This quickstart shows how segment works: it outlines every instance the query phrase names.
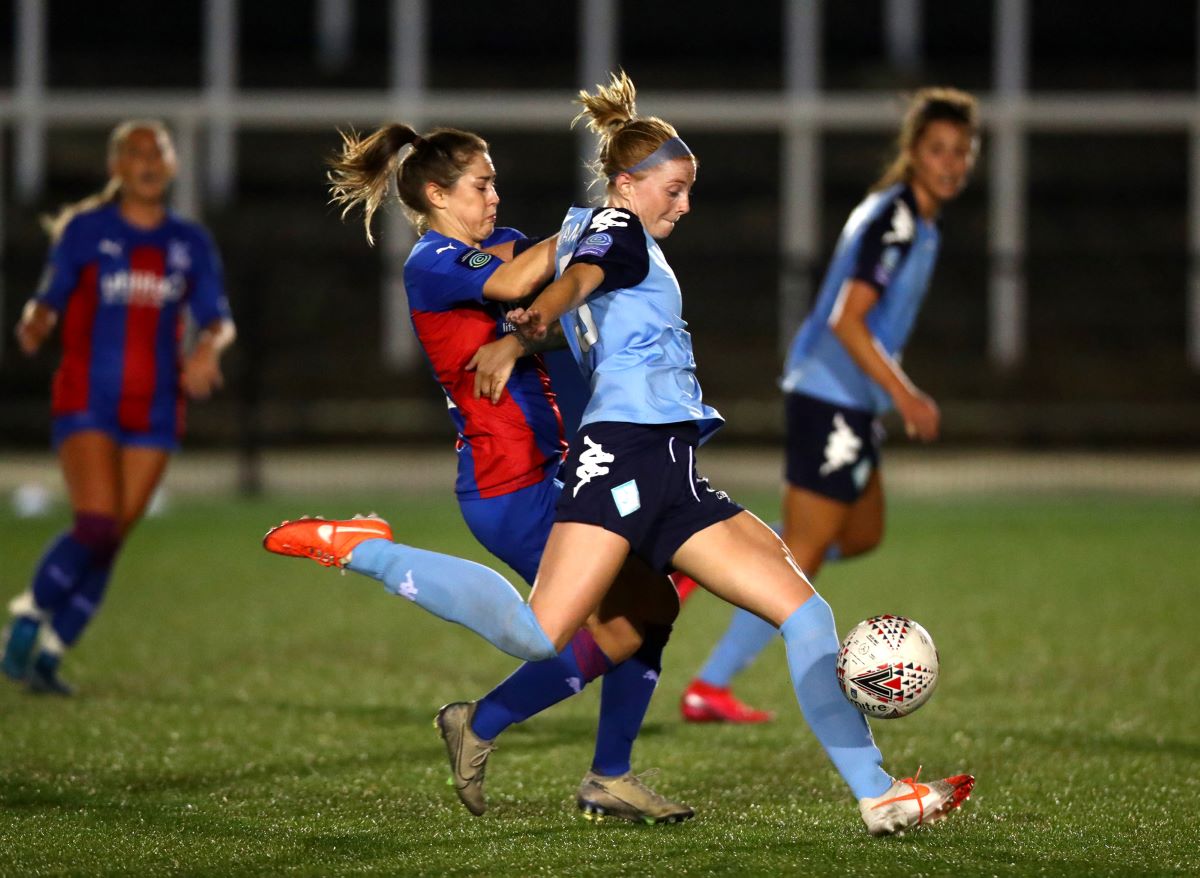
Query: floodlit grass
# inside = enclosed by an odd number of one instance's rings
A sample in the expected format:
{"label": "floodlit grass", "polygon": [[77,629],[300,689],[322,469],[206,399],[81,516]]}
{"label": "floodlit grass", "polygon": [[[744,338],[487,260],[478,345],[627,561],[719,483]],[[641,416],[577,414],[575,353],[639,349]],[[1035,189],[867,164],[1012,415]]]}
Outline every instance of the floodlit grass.
{"label": "floodlit grass", "polygon": [[[885,546],[870,558],[829,567],[818,584],[835,609],[841,631],[876,611],[902,612],[921,620],[940,646],[944,673],[935,698],[912,718],[874,725],[891,771],[935,777],[968,769],[979,777],[976,795],[954,820],[897,839],[873,840],[863,832],[855,807],[799,716],[778,643],[740,680],[739,693],[782,717],[758,728],[688,726],[677,718],[679,693],[728,619],[729,608],[705,593],[686,606],[667,651],[662,684],[635,754],[636,767],[662,769],[652,784],[697,808],[698,818],[680,826],[591,825],[578,818],[572,793],[589,764],[598,698],[593,690],[503,735],[489,770],[490,813],[474,819],[454,799],[431,718],[442,702],[480,696],[515,664],[470,634],[387,595],[372,581],[265,554],[258,542],[267,525],[307,510],[339,515],[377,506],[410,541],[484,560],[447,497],[411,496],[184,503],[142,526],[121,559],[108,604],[64,669],[82,693],[72,700],[35,698],[6,682],[0,689],[0,874],[186,873],[195,874],[659,875],[1183,874],[1200,872],[1200,733],[1197,728],[1200,671],[1192,628],[1199,562],[1200,505],[1193,501],[1091,497],[893,502]],[[21,589],[41,547],[66,518],[26,521],[0,513],[4,597]],[[771,497],[743,497],[770,516]]]}

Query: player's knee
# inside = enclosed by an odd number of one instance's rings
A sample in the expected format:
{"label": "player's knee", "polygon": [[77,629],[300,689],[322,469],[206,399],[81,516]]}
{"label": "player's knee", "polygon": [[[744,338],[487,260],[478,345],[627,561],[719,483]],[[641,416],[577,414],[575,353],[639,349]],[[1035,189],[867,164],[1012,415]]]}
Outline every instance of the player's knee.
{"label": "player's knee", "polygon": [[105,566],[113,560],[120,546],[122,538],[122,530],[120,522],[114,516],[89,512],[78,512],[75,516],[71,537],[92,552],[92,563],[99,566]]}
{"label": "player's knee", "polygon": [[842,558],[850,558],[860,556],[870,552],[879,546],[883,537],[883,531],[880,529],[876,531],[851,535],[846,537],[839,541],[836,548]]}

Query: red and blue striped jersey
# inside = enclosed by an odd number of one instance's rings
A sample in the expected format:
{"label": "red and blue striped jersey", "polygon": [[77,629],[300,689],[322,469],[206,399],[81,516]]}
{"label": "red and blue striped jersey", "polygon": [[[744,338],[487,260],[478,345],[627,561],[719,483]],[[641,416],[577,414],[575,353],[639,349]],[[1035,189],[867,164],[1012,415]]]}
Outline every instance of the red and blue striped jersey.
{"label": "red and blue striped jersey", "polygon": [[[483,298],[484,283],[503,262],[497,257],[430,230],[416,243],[405,264],[404,278],[414,329],[448,401],[450,414],[458,433],[457,447],[459,461],[456,492],[462,500],[500,496],[540,482],[549,466],[559,463],[567,450],[567,433],[547,368],[541,355],[520,358],[497,405],[486,398],[474,399],[474,373],[464,369],[479,347],[513,331],[505,316],[508,306]],[[518,253],[525,238],[515,230],[499,228],[481,246],[485,247],[516,240]],[[575,381],[582,387],[582,378],[575,369],[555,375],[555,384]]]}
{"label": "red and blue striped jersey", "polygon": [[125,222],[115,201],[73,217],[52,249],[36,299],[61,314],[63,358],[53,380],[52,411],[55,416],[84,411],[116,410],[120,427],[133,431],[160,429],[165,424],[181,425],[182,396],[179,386],[184,304],[200,327],[231,315],[224,291],[220,261],[211,238],[201,226],[170,213],[156,229],[145,230]]}

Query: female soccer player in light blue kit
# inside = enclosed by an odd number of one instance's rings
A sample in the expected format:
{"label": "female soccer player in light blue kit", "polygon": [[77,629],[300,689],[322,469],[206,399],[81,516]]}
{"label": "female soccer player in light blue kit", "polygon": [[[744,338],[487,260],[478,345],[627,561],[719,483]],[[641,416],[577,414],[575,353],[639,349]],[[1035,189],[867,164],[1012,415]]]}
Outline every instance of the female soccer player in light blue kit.
{"label": "female soccer player in light blue kit", "polygon": [[[539,341],[559,318],[593,392],[567,459],[556,517],[528,604],[501,595],[489,570],[464,563],[429,579],[425,587],[459,594],[458,619],[499,647],[533,660],[554,657],[598,606],[630,552],[662,570],[681,569],[713,593],[778,625],[786,643],[789,669],[804,717],[859,803],[860,813],[871,834],[889,834],[946,816],[968,796],[974,781],[966,774],[924,784],[912,778],[896,780],[886,773],[865,719],[841,694],[834,671],[838,642],[830,607],[815,593],[780,539],[764,524],[697,475],[694,449],[720,426],[721,416],[703,402],[681,308],[680,288],[659,246],[689,209],[697,161],[671,125],[657,118],[636,116],[633,83],[622,73],[608,86],[580,96],[590,127],[601,136],[597,169],[606,185],[607,204],[600,208],[571,208],[558,240],[558,276],[526,309],[508,313],[526,344]],[[414,571],[411,547],[371,538],[339,547],[349,568],[383,580],[387,588]],[[307,548],[315,554],[331,550],[319,542]]]}
{"label": "female soccer player in light blue kit", "polygon": [[[781,383],[786,394],[787,454],[782,536],[797,562],[811,580],[824,561],[860,555],[878,546],[883,534],[884,496],[880,470],[880,417],[894,407],[903,418],[909,435],[927,442],[937,438],[940,416],[935,402],[919,390],[899,365],[939,256],[940,235],[937,220],[942,206],[962,192],[977,154],[978,126],[975,98],[952,88],[925,88],[911,98],[900,133],[898,153],[871,192],[852,212],[843,230],[813,310],[791,343]],[[685,717],[693,721],[735,719],[740,714],[722,709],[737,702],[729,689],[734,676],[751,663],[776,635],[775,628],[745,610],[736,610],[729,628],[685,693],[680,706]]]}
{"label": "female soccer player in light blue kit", "polygon": [[[348,210],[363,204],[369,241],[372,214],[393,183],[408,217],[421,235],[404,264],[405,285],[414,329],[444,394],[457,434],[458,475],[455,490],[463,518],[480,543],[532,584],[553,521],[567,439],[575,434],[586,389],[577,366],[566,350],[557,350],[558,363],[539,352],[526,357],[506,317],[513,299],[540,289],[554,274],[555,239],[536,243],[513,229],[496,227],[499,197],[487,143],[472,132],[440,127],[422,136],[405,124],[390,124],[365,137],[347,133],[340,155],[331,162],[331,193]],[[674,822],[692,817],[693,810],[657,794],[630,771],[631,752],[661,671],[661,655],[679,604],[667,578],[632,557],[602,606],[553,658],[525,664],[479,701],[448,703],[436,719],[450,754],[454,785],[460,800],[477,816],[486,811],[483,777],[498,734],[578,692],[596,677],[603,677],[599,724],[592,768],[581,783],[576,799],[586,814],[606,813],[635,821]],[[382,520],[358,519],[340,528],[310,520],[289,523],[267,539],[269,549],[298,530],[329,528],[329,543],[336,544],[340,534],[391,536]],[[428,552],[398,584],[398,593],[446,617],[446,606],[425,604],[433,596],[423,582],[440,557]]]}

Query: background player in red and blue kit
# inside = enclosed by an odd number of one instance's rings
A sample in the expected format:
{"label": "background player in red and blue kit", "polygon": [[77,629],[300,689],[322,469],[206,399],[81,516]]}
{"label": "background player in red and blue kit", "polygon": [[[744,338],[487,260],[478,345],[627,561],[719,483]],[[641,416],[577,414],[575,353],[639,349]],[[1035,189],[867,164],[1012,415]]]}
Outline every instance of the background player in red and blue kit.
{"label": "background player in red and blue kit", "polygon": [[[166,129],[158,122],[133,121],[120,124],[110,135],[108,157],[109,182],[101,193],[69,207],[47,223],[54,243],[40,289],[27,305],[16,331],[21,350],[33,356],[61,319],[63,356],[52,385],[53,442],[59,457],[74,516],[73,526],[54,540],[41,559],[29,590],[12,600],[2,670],[37,692],[71,693],[57,673],[63,651],[75,643],[99,607],[121,542],[140,518],[181,438],[184,424],[184,395],[206,399],[222,382],[218,357],[234,336],[217,253],[205,229],[168,211],[163,200],[175,170],[175,151]],[[183,358],[184,306],[201,330],[191,352]]]}
{"label": "background player in red and blue kit", "polygon": [[[363,203],[368,224],[392,177],[408,216],[422,235],[406,260],[404,277],[414,328],[446,397],[458,435],[457,495],[464,518],[478,541],[533,585],[560,491],[559,470],[588,392],[575,362],[566,351],[552,382],[543,355],[526,356],[506,316],[509,302],[535,292],[553,276],[556,238],[536,244],[512,229],[495,228],[498,198],[487,143],[473,133],[443,128],[422,136],[406,125],[391,125],[361,140],[349,135],[331,174],[334,198],[348,208]],[[526,664],[480,701],[451,703],[438,714],[438,725],[449,748],[456,789],[462,802],[476,815],[484,812],[483,772],[495,738],[507,728],[576,693],[597,676],[605,676],[595,757],[577,797],[581,808],[637,820],[672,821],[692,817],[692,810],[653,793],[630,770],[631,751],[661,670],[661,654],[679,606],[667,579],[633,560],[610,599],[554,658]],[[432,582],[436,570],[462,561],[377,540],[354,550],[348,569],[373,574],[385,566],[394,574],[395,591],[440,616],[456,621],[467,609],[469,596],[451,587],[441,594]],[[312,523],[297,522],[278,530],[268,543],[295,528],[314,530]],[[360,519],[347,524],[347,535],[375,525]],[[558,402],[570,401],[565,414]]]}

